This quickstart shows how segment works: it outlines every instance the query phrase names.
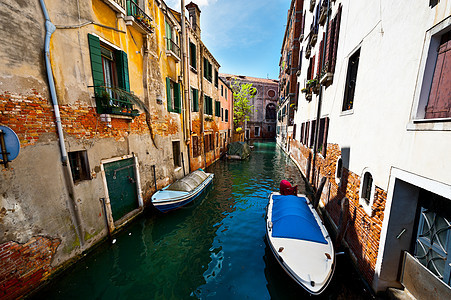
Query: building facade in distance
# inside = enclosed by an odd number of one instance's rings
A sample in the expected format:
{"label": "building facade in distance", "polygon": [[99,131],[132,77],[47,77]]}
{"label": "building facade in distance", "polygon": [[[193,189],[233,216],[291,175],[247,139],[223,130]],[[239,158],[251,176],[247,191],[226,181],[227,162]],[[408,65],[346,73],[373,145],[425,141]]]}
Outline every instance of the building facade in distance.
{"label": "building facade in distance", "polygon": [[256,92],[249,105],[253,105],[253,111],[250,116],[250,120],[246,122],[243,129],[244,131],[245,140],[257,140],[274,139],[276,134],[276,120],[278,97],[278,81],[270,79],[258,78],[240,75],[220,74],[220,77],[232,87],[235,83],[242,84],[252,84],[252,87],[255,88]]}

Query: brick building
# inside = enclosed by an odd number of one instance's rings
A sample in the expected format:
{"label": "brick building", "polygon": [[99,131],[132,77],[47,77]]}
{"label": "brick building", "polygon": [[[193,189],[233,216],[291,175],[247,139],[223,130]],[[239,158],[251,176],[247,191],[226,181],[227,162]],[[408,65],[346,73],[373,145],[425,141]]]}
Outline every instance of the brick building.
{"label": "brick building", "polygon": [[235,81],[239,84],[252,84],[252,87],[256,89],[256,93],[249,104],[253,106],[253,111],[250,116],[250,120],[245,123],[244,134],[245,140],[255,140],[274,139],[276,131],[276,115],[278,96],[278,80],[258,78],[240,75],[220,74],[221,78],[230,85],[233,85]]}
{"label": "brick building", "polygon": [[406,288],[418,298],[436,294],[442,296],[449,292],[451,272],[450,257],[451,183],[449,149],[451,145],[451,134],[450,51],[451,14],[450,1],[415,1],[406,6],[390,1],[373,2],[333,1],[304,1],[300,6],[293,0],[291,7],[302,8],[303,24],[311,29],[293,37],[301,42],[296,84],[299,85],[292,126],[288,123],[287,145],[280,143],[289,153],[311,184],[316,187],[324,177],[326,181],[321,197],[321,207],[334,226],[339,226],[341,205],[345,196],[349,201],[348,225],[344,240],[360,272],[377,293],[389,287]]}
{"label": "brick building", "polygon": [[[0,298],[15,298],[30,291],[60,268],[75,260],[85,251],[132,219],[148,205],[152,193],[190,172],[190,129],[196,128],[189,118],[190,98],[184,97],[184,91],[188,89],[184,84],[182,35],[180,14],[166,6],[162,0],[148,1],[103,0],[60,1],[47,0],[26,2],[8,1],[0,4],[0,8],[10,17],[0,21],[5,33],[0,37],[2,53],[0,61],[3,67],[0,80],[0,129],[8,128],[17,134],[20,145],[20,154],[12,161],[0,166]],[[199,55],[199,66],[205,57],[214,68],[215,76],[199,90],[219,103],[218,64],[205,48]],[[228,129],[219,117],[206,109],[205,114],[215,120],[201,129],[217,134]],[[207,165],[219,157],[220,145],[217,141],[215,154],[207,158]],[[199,68],[199,74],[203,75],[203,68]]]}
{"label": "brick building", "polygon": [[303,0],[292,1],[287,16],[287,22],[281,50],[281,56],[279,64],[279,100],[277,114],[277,143],[283,147],[287,148],[287,138],[293,124],[294,113],[297,105],[297,98],[299,87],[297,83],[297,72],[300,67],[300,40],[304,37],[305,17],[305,13],[303,10]]}

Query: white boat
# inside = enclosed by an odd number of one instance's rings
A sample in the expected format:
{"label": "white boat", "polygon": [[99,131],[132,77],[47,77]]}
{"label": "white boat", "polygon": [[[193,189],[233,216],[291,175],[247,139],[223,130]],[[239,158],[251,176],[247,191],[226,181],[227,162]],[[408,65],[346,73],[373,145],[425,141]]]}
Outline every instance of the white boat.
{"label": "white boat", "polygon": [[266,234],[271,250],[279,263],[288,275],[292,278],[308,292],[315,295],[322,293],[326,288],[330,281],[334,272],[335,264],[335,254],[333,245],[330,237],[318,214],[305,195],[293,196],[295,195],[284,196],[275,192],[270,195],[266,213]]}
{"label": "white boat", "polygon": [[172,184],[156,192],[151,199],[153,206],[162,212],[165,212],[179,208],[189,203],[199,196],[213,180],[214,174],[212,173],[207,173],[200,169],[197,170],[178,180]]}

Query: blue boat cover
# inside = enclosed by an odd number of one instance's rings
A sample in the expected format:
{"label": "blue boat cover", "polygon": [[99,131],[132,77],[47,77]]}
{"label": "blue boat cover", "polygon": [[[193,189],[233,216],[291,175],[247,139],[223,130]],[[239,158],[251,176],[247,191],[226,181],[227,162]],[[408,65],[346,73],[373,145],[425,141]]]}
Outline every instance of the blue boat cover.
{"label": "blue boat cover", "polygon": [[272,222],[272,237],[297,239],[315,242],[325,244],[327,243],[316,220],[307,203],[306,197],[299,197],[292,195],[273,195]]}

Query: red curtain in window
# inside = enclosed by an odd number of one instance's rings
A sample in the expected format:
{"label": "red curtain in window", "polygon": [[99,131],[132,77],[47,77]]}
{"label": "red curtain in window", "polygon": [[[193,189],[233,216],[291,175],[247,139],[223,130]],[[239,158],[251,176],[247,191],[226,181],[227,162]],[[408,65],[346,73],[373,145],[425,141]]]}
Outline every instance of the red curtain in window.
{"label": "red curtain in window", "polygon": [[447,118],[451,117],[451,38],[451,31],[442,36],[440,45],[438,51],[437,59],[427,106],[426,105],[425,119],[438,118]]}

